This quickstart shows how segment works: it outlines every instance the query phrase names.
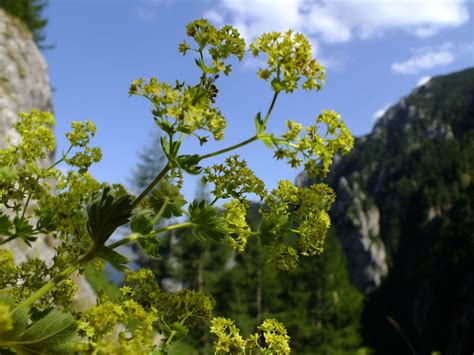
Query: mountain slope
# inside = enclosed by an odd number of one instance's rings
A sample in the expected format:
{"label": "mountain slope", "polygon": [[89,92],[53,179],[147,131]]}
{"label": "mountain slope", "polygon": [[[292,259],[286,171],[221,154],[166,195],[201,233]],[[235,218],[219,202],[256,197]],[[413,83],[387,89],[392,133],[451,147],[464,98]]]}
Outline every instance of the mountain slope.
{"label": "mountain slope", "polygon": [[334,225],[346,256],[351,277],[358,287],[368,295],[363,316],[363,331],[366,342],[380,354],[393,354],[410,353],[410,346],[419,354],[441,351],[448,354],[472,353],[474,344],[471,336],[474,332],[474,197],[474,68],[434,78],[390,108],[376,124],[371,134],[357,139],[354,149],[349,156],[338,159],[329,180],[339,196],[332,212]]}

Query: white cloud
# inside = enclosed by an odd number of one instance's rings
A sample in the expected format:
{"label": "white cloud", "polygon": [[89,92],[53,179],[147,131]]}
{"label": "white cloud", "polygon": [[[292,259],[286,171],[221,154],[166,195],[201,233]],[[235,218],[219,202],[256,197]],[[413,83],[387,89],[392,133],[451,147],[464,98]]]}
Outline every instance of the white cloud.
{"label": "white cloud", "polygon": [[391,69],[394,73],[401,74],[415,74],[421,71],[431,69],[438,66],[450,64],[454,61],[456,54],[454,46],[450,43],[446,43],[437,48],[429,47],[420,48],[413,51],[413,56],[404,61],[396,62],[391,65]]}
{"label": "white cloud", "polygon": [[418,82],[417,83],[416,87],[420,87],[425,85],[430,81],[432,77],[430,76],[425,76],[421,78],[420,78]]}
{"label": "white cloud", "polygon": [[212,9],[208,11],[207,11],[204,17],[217,25],[222,25],[223,23],[224,18],[222,14],[213,9]]}
{"label": "white cloud", "polygon": [[445,28],[460,26],[469,19],[468,4],[460,0],[376,0],[354,1],[345,0],[341,1],[307,0],[218,0],[217,5],[203,16],[217,14],[237,27],[244,33],[247,40],[254,40],[260,33],[272,30],[282,30],[290,28],[303,32],[310,36],[315,36],[324,42],[346,42],[354,38],[367,38],[381,35],[388,31],[401,30],[422,37],[432,36]]}
{"label": "white cloud", "polygon": [[378,110],[374,113],[372,117],[373,121],[376,121],[382,117],[391,106],[392,105],[387,104],[382,108]]}

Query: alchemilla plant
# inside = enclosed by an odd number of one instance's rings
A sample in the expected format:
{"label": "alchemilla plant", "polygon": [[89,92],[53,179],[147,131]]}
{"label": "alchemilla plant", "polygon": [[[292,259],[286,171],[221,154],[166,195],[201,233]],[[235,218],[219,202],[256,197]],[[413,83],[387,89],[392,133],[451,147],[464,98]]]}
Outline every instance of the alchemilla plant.
{"label": "alchemilla plant", "polygon": [[[310,44],[303,35],[292,31],[265,33],[250,45],[250,55],[266,57],[266,66],[258,71],[258,76],[268,82],[273,97],[265,114],[257,113],[254,119],[255,134],[244,141],[211,153],[187,154],[181,150],[184,139],[197,139],[203,147],[209,139],[223,140],[226,120],[216,104],[218,77],[231,74],[230,58],[242,60],[246,52],[245,43],[236,29],[230,26],[217,29],[203,18],[189,24],[186,29],[190,42],[184,41],[178,46],[182,55],[195,55],[195,63],[201,74],[197,84],[160,82],[157,78],[134,80],[129,91],[130,95],[145,97],[151,105],[153,118],[162,133],[161,143],[167,161],[163,169],[138,196],[130,195],[123,186],[98,183],[88,172],[90,166],[101,159],[101,149],[89,146],[96,129],[92,122],[74,122],[67,136],[70,146],[55,163],[45,167],[46,158],[56,148],[53,132],[54,120],[51,114],[35,110],[21,114],[15,128],[19,138],[0,153],[0,348],[4,353],[87,354],[163,354],[175,342],[185,337],[191,328],[209,321],[216,353],[265,354],[290,354],[290,339],[283,325],[273,318],[266,320],[245,340],[233,321],[213,315],[214,300],[206,293],[185,290],[175,293],[162,291],[151,271],[144,269],[133,272],[127,270],[127,259],[116,250],[120,246],[136,242],[152,258],[158,258],[157,247],[162,233],[179,229],[189,230],[189,238],[197,238],[203,242],[229,243],[237,252],[245,252],[248,238],[257,238],[270,252],[270,263],[283,272],[297,267],[300,258],[320,254],[323,250],[324,239],[330,224],[328,212],[335,198],[334,192],[322,182],[303,189],[283,180],[274,190],[268,191],[264,184],[238,155],[228,155],[220,165],[204,166],[208,158],[228,153],[259,140],[272,150],[276,159],[285,159],[294,169],[303,166],[307,174],[317,179],[327,175],[335,152],[348,153],[354,141],[339,115],[333,111],[324,111],[317,116],[313,125],[306,127],[295,121],[288,121],[282,134],[268,132],[267,124],[279,96],[299,89],[319,91],[324,83],[324,68],[313,58]],[[72,308],[77,285],[70,277],[92,263],[97,268],[102,268],[104,261],[125,274],[121,297],[113,300],[99,294],[96,306],[80,313]],[[8,244],[17,239],[29,245],[46,236],[55,240],[55,254],[51,261],[32,257],[21,263],[16,263]],[[202,174],[202,182],[212,186],[213,201],[186,201],[180,192],[184,174]],[[246,222],[249,193],[261,200],[261,223],[254,231]],[[128,226],[129,235],[113,242],[108,241],[117,228]],[[59,163],[68,164],[71,169],[66,173],[56,168]],[[223,199],[223,210],[214,204]]]}

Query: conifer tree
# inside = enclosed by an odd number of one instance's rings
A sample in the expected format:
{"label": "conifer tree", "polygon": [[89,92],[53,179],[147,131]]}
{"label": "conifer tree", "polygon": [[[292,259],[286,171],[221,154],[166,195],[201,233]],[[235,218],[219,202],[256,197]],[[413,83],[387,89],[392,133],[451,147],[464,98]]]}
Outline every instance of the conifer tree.
{"label": "conifer tree", "polygon": [[48,4],[48,0],[0,0],[0,8],[4,9],[7,12],[21,20],[28,28],[31,32],[36,43],[41,47],[44,43],[46,36],[43,30],[49,21],[42,15],[44,10]]}

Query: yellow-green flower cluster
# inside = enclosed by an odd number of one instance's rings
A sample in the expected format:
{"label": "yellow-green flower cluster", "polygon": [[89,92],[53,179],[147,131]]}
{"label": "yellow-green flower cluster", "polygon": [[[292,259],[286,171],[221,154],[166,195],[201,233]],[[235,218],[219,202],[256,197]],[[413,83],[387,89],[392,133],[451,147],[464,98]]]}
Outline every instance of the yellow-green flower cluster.
{"label": "yellow-green flower cluster", "polygon": [[[9,148],[0,150],[0,194],[2,204],[16,216],[13,220],[6,216],[0,216],[3,220],[1,234],[9,239],[21,238],[28,243],[34,240],[36,234],[47,232],[64,232],[64,236],[75,235],[79,238],[78,225],[84,225],[83,210],[84,204],[90,196],[89,192],[98,188],[98,184],[87,174],[87,170],[92,163],[100,160],[100,148],[89,148],[90,139],[95,133],[95,126],[90,122],[82,123],[73,121],[71,133],[66,134],[70,142],[70,147],[57,162],[48,167],[44,167],[46,154],[54,150],[55,146],[53,129],[54,119],[50,113],[34,110],[29,114],[23,113],[19,115],[19,120],[14,127],[21,138]],[[28,206],[30,201],[35,201],[40,206],[33,211],[38,218],[36,227],[31,226],[26,218],[30,213]],[[63,173],[54,167],[61,162],[65,162],[78,168],[78,172],[69,172],[66,178]],[[60,192],[57,196],[52,194],[53,185]],[[68,154],[76,147],[76,154],[69,158]],[[56,229],[60,224],[63,228]]]}
{"label": "yellow-green flower cluster", "polygon": [[136,272],[128,272],[125,277],[126,285],[122,289],[126,299],[133,299],[146,309],[152,310],[158,315],[159,319],[157,323],[158,328],[165,339],[173,336],[176,341],[178,336],[182,337],[186,335],[189,328],[196,326],[199,323],[210,318],[214,307],[214,300],[208,294],[184,289],[176,293],[161,291],[152,272],[147,269],[142,269]]}
{"label": "yellow-green flower cluster", "polygon": [[44,196],[37,201],[40,208],[35,211],[40,218],[42,230],[50,232],[60,232],[65,237],[73,235],[84,241],[87,239],[86,217],[84,213],[84,206],[96,191],[100,190],[100,184],[87,172],[81,173],[70,170],[65,176],[57,169],[58,177],[56,186],[57,190],[57,194]]}
{"label": "yellow-green flower cluster", "polygon": [[261,209],[262,218],[261,237],[263,243],[270,245],[273,260],[278,268],[285,270],[294,269],[300,256],[310,256],[321,253],[323,249],[325,236],[330,225],[330,220],[328,212],[335,198],[333,190],[325,184],[315,184],[309,187],[298,188],[288,181],[281,181],[278,186],[266,199],[265,204]]}
{"label": "yellow-green flower cluster", "polygon": [[[288,130],[283,134],[281,139],[274,139],[275,151],[275,157],[278,159],[285,159],[293,168],[297,168],[304,161],[305,170],[310,177],[314,177],[323,178],[329,172],[329,168],[333,161],[334,156],[338,151],[345,155],[352,149],[354,140],[352,136],[339,115],[333,111],[323,111],[316,119],[315,124],[308,127],[304,127],[300,124],[291,120],[286,123]],[[323,134],[321,130],[325,131]]]}
{"label": "yellow-green flower cluster", "polygon": [[[257,329],[262,333],[265,341],[266,346],[260,349],[262,353],[277,354],[290,354],[291,350],[289,345],[290,339],[284,326],[279,322],[274,319],[266,319]],[[259,346],[256,341],[257,349]]]}
{"label": "yellow-green flower cluster", "polygon": [[240,252],[244,252],[247,242],[249,235],[250,237],[251,232],[250,228],[247,223],[246,218],[246,213],[248,206],[248,202],[234,199],[229,202],[224,204],[224,208],[223,219],[229,231],[228,241],[232,248]]}
{"label": "yellow-green flower cluster", "polygon": [[53,129],[55,123],[54,118],[50,113],[34,109],[29,113],[19,113],[20,120],[14,124],[14,128],[21,138],[19,142],[13,145],[11,149],[15,150],[14,161],[8,165],[13,165],[19,162],[25,164],[29,164],[47,157],[47,153],[55,150],[55,141]]}
{"label": "yellow-green flower cluster", "polygon": [[[17,302],[25,299],[33,292],[39,289],[43,284],[45,280],[55,276],[57,271],[55,268],[48,268],[44,261],[36,258],[31,258],[17,265],[15,263],[13,254],[10,250],[0,249],[0,270],[3,270],[0,274],[0,289],[4,290],[8,290],[8,295],[12,297]],[[78,286],[71,280],[65,280],[64,282],[39,302],[35,304],[35,308],[41,311],[46,311],[51,309],[52,304],[62,305],[66,309],[70,308]]]}
{"label": "yellow-green flower cluster", "polygon": [[108,301],[93,307],[83,313],[78,325],[79,329],[79,334],[85,338],[76,350],[80,353],[88,354],[92,352],[102,354],[146,354],[154,350],[154,345],[153,341],[155,333],[153,326],[157,319],[156,313],[150,310],[146,310],[136,302],[132,300],[126,300],[120,303],[115,303]]}
{"label": "yellow-green flower cluster", "polygon": [[80,173],[86,173],[91,165],[100,161],[102,157],[102,153],[100,147],[89,147],[88,145],[92,137],[94,137],[96,132],[96,126],[91,121],[81,122],[75,121],[71,123],[72,131],[66,134],[66,136],[70,143],[71,148],[77,148],[77,150],[72,157],[64,157],[65,162],[71,166],[77,167]]}
{"label": "yellow-green flower cluster", "polygon": [[263,199],[266,194],[265,185],[262,180],[256,177],[254,173],[247,165],[246,160],[240,160],[238,155],[234,155],[227,158],[223,164],[216,164],[211,167],[206,167],[201,181],[204,184],[212,183],[214,186],[212,193],[216,198],[227,198],[244,199],[247,194],[253,193]]}
{"label": "yellow-green flower cluster", "polygon": [[[188,36],[193,38],[198,46],[197,49],[191,48],[187,42],[183,41],[179,47],[179,51],[184,55],[190,49],[201,53],[201,58],[196,61],[204,73],[215,74],[222,72],[227,76],[231,70],[231,64],[226,65],[225,60],[232,55],[241,60],[245,52],[245,43],[236,29],[231,26],[226,25],[219,29],[215,28],[207,19],[199,19],[188,24],[186,28]],[[212,66],[206,66],[202,56],[203,51],[206,47],[210,47],[208,51],[212,59]]]}
{"label": "yellow-green flower cluster", "polygon": [[279,322],[274,319],[266,319],[258,328],[259,332],[251,335],[245,340],[240,334],[240,329],[236,327],[234,321],[221,317],[216,317],[211,320],[211,325],[210,329],[211,333],[215,334],[217,338],[214,343],[215,354],[224,354],[228,353],[235,354],[257,353],[266,354],[290,354],[291,350],[289,345],[290,339],[284,326]]}
{"label": "yellow-green flower cluster", "polygon": [[324,82],[324,69],[312,56],[311,44],[304,35],[289,30],[283,33],[273,32],[262,34],[255,42],[250,45],[250,50],[255,57],[262,53],[266,54],[268,57],[267,61],[268,67],[264,69],[260,69],[258,73],[259,77],[267,81],[270,80],[272,88],[275,92],[285,91],[287,93],[292,92],[298,88],[298,83],[301,78],[305,78],[302,88],[305,90],[320,90]]}
{"label": "yellow-green flower cluster", "polygon": [[246,344],[246,342],[240,334],[240,329],[236,327],[234,321],[221,317],[216,317],[211,320],[210,332],[216,335],[217,339],[214,343],[214,348],[216,353],[219,354],[227,353],[238,354],[244,353]]}
{"label": "yellow-green flower cluster", "polygon": [[147,84],[143,79],[135,80],[132,84],[129,91],[130,95],[138,95],[147,98],[153,105],[153,113],[155,120],[159,127],[169,134],[173,134],[179,132],[190,135],[194,134],[201,130],[211,133],[216,140],[221,140],[226,126],[226,121],[219,109],[211,106],[213,98],[209,96],[207,91],[198,86],[183,86],[180,84],[173,87],[166,83],[161,83],[155,78],[151,78]]}

